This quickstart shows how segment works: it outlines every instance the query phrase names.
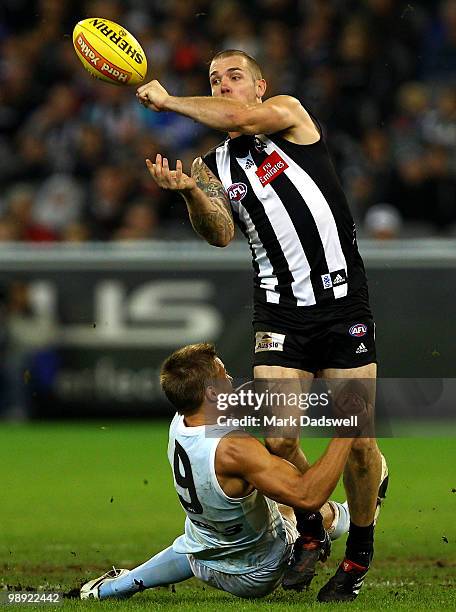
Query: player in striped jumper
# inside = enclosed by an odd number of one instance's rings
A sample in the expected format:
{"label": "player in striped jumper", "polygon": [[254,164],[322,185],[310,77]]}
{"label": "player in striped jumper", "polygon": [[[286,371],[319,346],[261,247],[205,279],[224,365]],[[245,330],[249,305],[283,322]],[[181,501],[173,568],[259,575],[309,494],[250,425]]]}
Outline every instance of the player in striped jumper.
{"label": "player in striped jumper", "polygon": [[[377,367],[375,347],[375,326],[370,309],[365,271],[357,245],[354,223],[327,149],[324,134],[317,120],[293,96],[281,95],[264,100],[266,82],[256,61],[242,51],[228,50],[215,55],[208,71],[213,96],[179,97],[170,95],[157,80],[142,86],[137,91],[138,100],[151,110],[176,112],[229,135],[223,142],[193,162],[190,175],[184,174],[180,160],[172,170],[166,158],[158,154],[154,162],[147,160],[148,169],[159,186],[179,192],[185,200],[191,222],[196,232],[210,244],[224,248],[233,239],[235,222],[246,237],[251,248],[254,271],[254,375],[256,379],[295,379],[302,386],[319,376],[329,380],[332,386],[339,387],[356,378],[363,388],[356,401],[374,406]],[[345,556],[336,573],[320,591],[318,597],[322,601],[344,601],[356,598],[372,559],[379,481],[387,482],[387,467],[374,438],[366,437],[354,441],[344,472],[344,480],[351,517],[351,521]],[[328,539],[319,513],[310,513],[303,518],[308,530],[297,542],[293,561],[283,583],[285,588],[306,588],[315,574],[316,562],[327,557]],[[309,467],[297,438],[267,439],[266,444],[272,452],[287,459],[303,472]]]}

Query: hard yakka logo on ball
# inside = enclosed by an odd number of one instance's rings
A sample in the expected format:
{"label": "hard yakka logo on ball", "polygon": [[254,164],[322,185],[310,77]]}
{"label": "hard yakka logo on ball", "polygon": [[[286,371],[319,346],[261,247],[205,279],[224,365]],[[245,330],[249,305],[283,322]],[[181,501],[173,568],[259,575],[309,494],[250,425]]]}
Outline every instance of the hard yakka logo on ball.
{"label": "hard yakka logo on ball", "polygon": [[128,83],[131,77],[132,72],[125,71],[113,64],[96,51],[82,34],[80,34],[77,39],[77,44],[76,49],[79,54],[87,59],[100,73],[117,82],[124,83]]}

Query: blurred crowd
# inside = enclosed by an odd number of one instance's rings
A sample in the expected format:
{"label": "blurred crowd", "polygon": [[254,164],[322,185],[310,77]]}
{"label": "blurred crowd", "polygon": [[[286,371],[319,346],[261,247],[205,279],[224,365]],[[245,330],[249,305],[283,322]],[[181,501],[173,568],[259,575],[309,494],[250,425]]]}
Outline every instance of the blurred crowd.
{"label": "blurred crowd", "polygon": [[90,78],[74,54],[71,31],[78,20],[91,16],[108,18],[127,27],[143,45],[149,62],[148,79],[157,78],[175,95],[210,95],[207,73],[210,57],[220,49],[237,48],[254,55],[263,67],[268,84],[267,96],[283,93],[295,95],[325,126],[336,167],[362,235],[385,238],[408,235],[456,235],[456,0],[425,2],[385,0],[215,0],[101,0],[78,2],[71,0],[1,0],[0,17],[0,241],[114,241],[193,236],[182,200],[174,194],[159,190],[146,170],[144,159],[161,151],[173,162],[179,157],[188,172],[192,160],[222,140],[224,136],[172,113],[152,113],[139,105],[131,88],[113,86]]}

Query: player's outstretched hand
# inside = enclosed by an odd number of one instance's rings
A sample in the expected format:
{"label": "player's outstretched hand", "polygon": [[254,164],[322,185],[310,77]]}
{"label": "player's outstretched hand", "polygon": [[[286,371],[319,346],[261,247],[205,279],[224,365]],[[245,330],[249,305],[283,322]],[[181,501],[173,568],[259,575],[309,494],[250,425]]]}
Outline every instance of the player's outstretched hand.
{"label": "player's outstretched hand", "polygon": [[186,192],[190,191],[196,187],[196,183],[194,179],[183,173],[181,160],[177,160],[175,170],[170,170],[168,160],[167,158],[162,158],[161,154],[157,154],[155,163],[152,163],[150,159],[146,159],[146,165],[151,175],[159,186],[164,189],[170,190],[174,190],[182,192]]}
{"label": "player's outstretched hand", "polygon": [[139,87],[136,94],[138,101],[147,108],[156,112],[160,112],[165,110],[166,102],[169,97],[167,90],[156,80],[152,81]]}

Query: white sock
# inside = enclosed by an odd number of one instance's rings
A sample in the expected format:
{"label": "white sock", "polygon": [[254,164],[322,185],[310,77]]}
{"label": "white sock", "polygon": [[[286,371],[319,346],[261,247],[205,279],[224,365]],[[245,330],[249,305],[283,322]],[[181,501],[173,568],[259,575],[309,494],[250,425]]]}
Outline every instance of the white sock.
{"label": "white sock", "polygon": [[348,502],[340,503],[329,499],[329,503],[333,509],[335,515],[333,521],[331,525],[327,530],[330,536],[331,540],[336,540],[344,534],[348,532],[350,524],[350,516],[348,506]]}

